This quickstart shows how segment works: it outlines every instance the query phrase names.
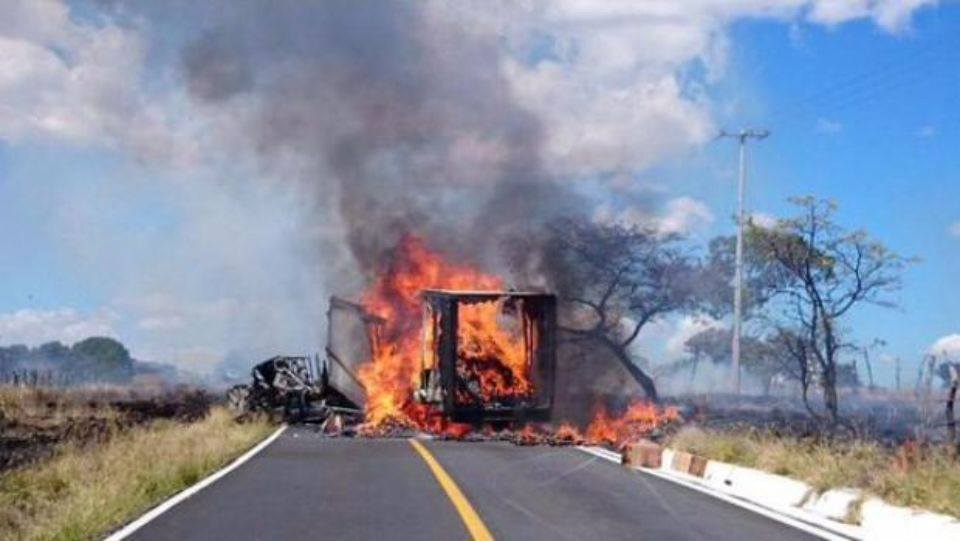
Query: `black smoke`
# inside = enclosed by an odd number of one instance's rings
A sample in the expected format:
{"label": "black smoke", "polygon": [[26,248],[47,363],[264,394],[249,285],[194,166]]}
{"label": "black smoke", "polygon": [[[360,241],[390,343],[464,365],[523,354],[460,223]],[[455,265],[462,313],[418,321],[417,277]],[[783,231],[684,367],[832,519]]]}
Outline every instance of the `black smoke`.
{"label": "black smoke", "polygon": [[336,254],[335,243],[347,245],[351,262],[329,262],[341,270],[353,266],[364,276],[377,271],[400,236],[411,232],[425,237],[429,245],[458,258],[502,269],[499,248],[505,239],[536,228],[559,215],[576,212],[581,206],[574,194],[546,176],[539,158],[543,127],[535,116],[516,103],[504,75],[498,35],[474,30],[424,3],[394,1],[258,2],[223,2],[222,16],[212,17],[182,51],[182,72],[192,97],[209,108],[240,104],[253,110],[242,139],[268,170],[281,161],[316,203],[317,227],[325,230],[325,251]]}

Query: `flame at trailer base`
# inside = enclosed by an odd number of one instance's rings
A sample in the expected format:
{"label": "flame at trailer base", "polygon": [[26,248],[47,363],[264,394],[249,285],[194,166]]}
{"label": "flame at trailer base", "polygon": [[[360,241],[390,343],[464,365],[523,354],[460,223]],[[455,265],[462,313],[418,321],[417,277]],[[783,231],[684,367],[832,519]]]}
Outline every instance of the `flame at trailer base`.
{"label": "flame at trailer base", "polygon": [[680,419],[678,411],[673,407],[662,408],[648,401],[642,400],[634,400],[620,416],[611,416],[605,407],[600,407],[585,432],[585,439],[594,444],[606,444],[619,447],[628,442],[635,441],[647,437],[655,430]]}

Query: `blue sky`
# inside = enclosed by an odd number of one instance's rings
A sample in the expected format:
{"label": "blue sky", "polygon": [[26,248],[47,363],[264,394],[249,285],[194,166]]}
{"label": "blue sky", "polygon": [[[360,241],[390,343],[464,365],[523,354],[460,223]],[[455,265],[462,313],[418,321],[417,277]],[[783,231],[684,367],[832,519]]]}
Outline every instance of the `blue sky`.
{"label": "blue sky", "polygon": [[[849,324],[864,341],[879,336],[891,343],[887,353],[914,360],[937,338],[956,332],[960,314],[960,237],[949,233],[960,211],[960,126],[956,102],[960,89],[960,5],[917,14],[911,31],[901,36],[884,35],[867,23],[852,23],[840,29],[806,28],[794,39],[782,25],[749,22],[734,29],[738,75],[752,82],[762,105],[749,122],[771,128],[773,137],[754,147],[750,206],[759,211],[780,215],[789,211],[784,194],[810,194],[835,199],[840,206],[838,219],[849,228],[864,228],[898,252],[922,259],[905,275],[900,311],[872,308],[857,315]],[[881,371],[889,382],[892,368],[888,362]]]}
{"label": "blue sky", "polygon": [[[787,196],[809,194],[838,200],[843,225],[866,229],[899,253],[922,258],[906,275],[900,310],[864,309],[848,323],[861,341],[883,336],[889,343],[882,353],[913,363],[935,341],[960,331],[960,232],[950,233],[960,219],[960,5],[925,6],[894,17],[883,1],[872,11],[829,12],[820,2],[795,0],[772,15],[764,6],[674,14],[683,24],[666,40],[615,34],[605,42],[591,29],[621,13],[583,14],[558,2],[558,13],[489,14],[465,8],[444,13],[481,35],[488,24],[499,32],[500,63],[518,103],[540,117],[549,134],[543,156],[557,179],[627,177],[659,194],[654,219],[673,219],[696,241],[733,232],[735,149],[729,141],[710,141],[717,128],[767,127],[773,137],[750,147],[748,207],[773,217],[790,213]],[[178,52],[197,35],[219,23],[209,9],[198,18],[180,17],[143,3],[128,11],[100,13],[100,4],[52,2],[37,10],[27,2],[0,27],[0,45],[17,53],[22,62],[7,65],[9,83],[0,83],[0,170],[0,227],[6,248],[0,254],[0,341],[76,340],[89,331],[118,335],[141,356],[206,369],[235,348],[268,354],[278,347],[312,351],[320,345],[315,318],[320,318],[330,262],[308,253],[316,238],[298,239],[304,213],[325,213],[305,203],[303,188],[277,182],[275,177],[302,175],[302,166],[289,163],[250,166],[237,126],[247,118],[238,100],[219,106],[193,102],[179,70]],[[655,357],[669,357],[683,331],[682,322],[669,322],[650,332],[649,343]],[[581,130],[601,134],[583,154],[567,153],[566,137]],[[98,63],[92,92],[67,74]],[[882,381],[892,381],[892,362],[877,368]],[[68,57],[67,69],[47,62]]]}

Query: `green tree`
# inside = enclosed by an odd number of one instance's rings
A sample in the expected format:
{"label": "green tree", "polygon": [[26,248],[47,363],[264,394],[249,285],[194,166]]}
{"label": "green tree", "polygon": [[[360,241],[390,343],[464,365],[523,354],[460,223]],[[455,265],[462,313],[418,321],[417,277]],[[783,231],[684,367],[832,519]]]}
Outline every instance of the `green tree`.
{"label": "green tree", "polygon": [[47,362],[58,365],[68,362],[72,355],[72,352],[70,348],[58,341],[52,341],[40,345],[36,350],[36,354],[41,362]]}
{"label": "green tree", "polygon": [[840,365],[841,354],[854,346],[845,336],[843,321],[853,310],[865,304],[894,307],[890,294],[899,289],[903,270],[911,261],[892,252],[880,242],[872,238],[864,231],[847,231],[834,221],[836,206],[833,202],[805,197],[790,200],[801,210],[797,217],[780,220],[771,228],[752,226],[748,229],[749,242],[761,257],[768,277],[769,297],[775,301],[768,306],[770,319],[774,320],[778,335],[797,363],[800,371],[807,373],[805,380],[809,383],[811,370],[822,390],[826,415],[835,424],[840,421],[837,387],[850,377]]}
{"label": "green tree", "polygon": [[129,380],[133,372],[133,361],[127,349],[117,340],[107,337],[90,337],[74,344],[71,349],[74,356],[74,369],[82,379],[104,380],[120,382]]}

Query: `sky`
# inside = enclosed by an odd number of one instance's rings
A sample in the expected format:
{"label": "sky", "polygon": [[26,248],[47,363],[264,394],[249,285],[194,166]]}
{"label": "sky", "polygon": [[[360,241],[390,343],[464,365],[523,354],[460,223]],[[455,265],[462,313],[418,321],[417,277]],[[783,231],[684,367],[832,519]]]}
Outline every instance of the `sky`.
{"label": "sky", "polygon": [[[537,128],[532,152],[540,174],[595,197],[597,220],[640,220],[689,235],[695,244],[734,230],[736,149],[731,141],[714,139],[720,129],[766,128],[772,136],[749,146],[747,207],[759,219],[789,216],[788,196],[809,194],[837,200],[839,222],[852,229],[863,228],[899,253],[920,259],[906,274],[897,309],[865,308],[846,323],[857,340],[885,339],[888,344],[876,351],[880,384],[893,381],[893,357],[901,357],[909,374],[930,348],[960,355],[960,116],[960,4],[922,0],[770,0],[478,2],[423,2],[409,9],[387,1],[359,11],[337,1],[309,11],[288,42],[263,38],[271,29],[241,22],[258,17],[256,2],[169,3],[38,0],[0,0],[0,272],[0,343],[72,342],[93,334],[116,336],[138,357],[204,372],[226,357],[319,351],[326,295],[339,292],[355,268],[343,263],[339,247],[349,226],[328,199],[345,189],[322,152],[331,138],[369,133],[356,98],[323,78],[304,82],[320,89],[303,100],[279,101],[300,72],[283,67],[330,57],[334,66],[361,49],[359,70],[392,72],[424,62],[380,50],[384,27],[429,59],[423,100],[430,103],[417,118],[431,126],[438,114],[455,120],[435,123],[443,138],[443,170],[465,178],[445,192],[455,197],[513,161],[510,124],[520,118]],[[688,317],[661,322],[641,335],[645,356],[664,361],[681,356],[683,340],[709,323]],[[306,131],[288,118],[277,127],[282,145],[263,135],[264,117],[290,104],[301,117],[312,107],[323,111],[322,122]],[[297,19],[293,2],[275,14],[280,28]],[[395,161],[400,146],[383,160],[390,167],[414,167]]]}

